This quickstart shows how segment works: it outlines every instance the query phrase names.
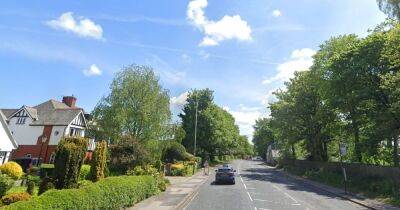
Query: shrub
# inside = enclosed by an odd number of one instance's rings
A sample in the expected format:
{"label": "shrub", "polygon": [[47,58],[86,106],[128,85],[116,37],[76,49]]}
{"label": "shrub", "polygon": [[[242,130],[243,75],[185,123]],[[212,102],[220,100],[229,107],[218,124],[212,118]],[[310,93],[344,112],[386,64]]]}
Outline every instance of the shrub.
{"label": "shrub", "polygon": [[90,176],[91,180],[93,181],[97,181],[105,177],[105,172],[107,157],[107,143],[106,141],[102,141],[97,143],[95,151],[94,151],[91,163]]}
{"label": "shrub", "polygon": [[91,166],[89,165],[82,165],[81,169],[79,173],[79,180],[86,180],[90,178],[90,174]]}
{"label": "shrub", "polygon": [[154,177],[148,176],[119,176],[117,177],[109,177],[83,187],[78,189],[50,190],[43,194],[30,200],[16,203],[4,207],[4,209],[15,210],[22,209],[26,210],[43,209],[114,209],[118,210],[127,207],[131,207],[136,203],[160,192],[160,190],[157,186],[157,181]]}
{"label": "shrub", "polygon": [[59,143],[57,147],[55,161],[55,176],[56,180],[55,185],[57,189],[71,188],[75,188],[78,184],[79,172],[83,163],[87,148],[87,139],[78,137],[69,137],[67,138],[63,138]]}
{"label": "shrub", "polygon": [[35,185],[39,186],[41,181],[41,180],[39,176],[28,175],[27,178],[27,182],[32,181],[36,184]]}
{"label": "shrub", "polygon": [[31,195],[33,195],[34,194],[35,182],[30,180],[30,182],[29,180],[27,184],[27,188],[26,192]]}
{"label": "shrub", "polygon": [[54,182],[52,178],[48,177],[44,177],[40,183],[38,193],[38,195],[40,195],[47,191],[48,190],[55,188]]}
{"label": "shrub", "polygon": [[40,169],[38,168],[40,167],[33,166],[28,169],[28,174],[31,175],[38,175]]}
{"label": "shrub", "polygon": [[26,192],[17,192],[15,193],[11,193],[1,198],[2,203],[6,205],[7,205],[20,201],[26,201],[31,199],[31,195]]}
{"label": "shrub", "polygon": [[0,166],[0,171],[2,174],[6,174],[12,178],[14,179],[18,179],[22,177],[23,173],[22,167],[17,163],[15,162],[10,161]]}
{"label": "shrub", "polygon": [[14,180],[8,176],[4,174],[0,174],[0,197],[4,196],[9,189],[13,186],[14,182]]}
{"label": "shrub", "polygon": [[186,151],[185,147],[177,142],[173,141],[171,142],[169,142],[169,143],[165,149],[162,156],[163,161],[167,163],[173,163],[176,161],[185,160],[187,157]]}

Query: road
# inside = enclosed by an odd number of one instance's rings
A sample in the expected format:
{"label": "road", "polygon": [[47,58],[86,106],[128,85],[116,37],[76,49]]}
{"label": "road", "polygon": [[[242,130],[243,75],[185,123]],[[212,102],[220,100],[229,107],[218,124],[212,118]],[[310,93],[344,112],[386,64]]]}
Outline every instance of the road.
{"label": "road", "polygon": [[214,185],[214,174],[211,174],[209,179],[200,188],[198,192],[190,203],[184,208],[187,210],[272,210],[314,210],[337,209],[342,210],[365,209],[365,207],[360,206],[351,202],[340,198],[334,195],[307,185],[299,181],[285,177],[273,168],[266,166],[261,162],[241,160],[237,160],[232,163],[233,167],[237,170],[236,185]]}

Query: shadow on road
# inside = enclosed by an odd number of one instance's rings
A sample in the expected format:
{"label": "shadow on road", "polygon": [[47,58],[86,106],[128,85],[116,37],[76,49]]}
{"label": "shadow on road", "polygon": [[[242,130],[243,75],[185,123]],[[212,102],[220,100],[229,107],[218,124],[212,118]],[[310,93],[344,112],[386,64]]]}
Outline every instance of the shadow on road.
{"label": "shadow on road", "polygon": [[273,168],[265,168],[264,163],[258,163],[256,167],[248,169],[241,170],[241,176],[249,180],[249,181],[253,180],[269,182],[273,183],[282,184],[289,190],[305,192],[313,193],[318,195],[327,197],[328,198],[342,200],[346,200],[334,194],[325,191],[310,185],[301,181],[289,178],[285,176],[280,172]]}

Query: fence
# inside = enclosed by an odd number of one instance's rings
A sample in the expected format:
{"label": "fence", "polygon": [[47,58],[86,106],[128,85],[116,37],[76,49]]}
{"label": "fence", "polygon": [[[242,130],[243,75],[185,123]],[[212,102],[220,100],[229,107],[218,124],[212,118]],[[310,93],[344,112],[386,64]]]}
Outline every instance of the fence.
{"label": "fence", "polygon": [[[347,172],[348,177],[352,177],[356,176],[361,177],[388,179],[392,180],[396,183],[400,184],[400,168],[383,166],[372,165],[356,163],[343,163],[343,165],[346,169],[346,174]],[[338,162],[320,162],[303,160],[287,159],[280,160],[280,164],[284,165],[288,165],[290,166],[307,170],[318,170],[322,169],[325,171],[336,173],[342,173],[341,164]]]}

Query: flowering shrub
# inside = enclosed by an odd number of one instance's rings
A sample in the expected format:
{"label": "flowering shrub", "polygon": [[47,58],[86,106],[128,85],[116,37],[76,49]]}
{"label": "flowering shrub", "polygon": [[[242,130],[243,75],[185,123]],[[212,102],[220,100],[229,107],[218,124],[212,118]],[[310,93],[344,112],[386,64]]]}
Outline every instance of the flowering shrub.
{"label": "flowering shrub", "polygon": [[17,192],[15,193],[11,193],[7,195],[3,196],[1,200],[3,204],[8,205],[12,203],[14,203],[20,201],[26,201],[31,199],[31,195],[29,193],[25,192]]}
{"label": "flowering shrub", "polygon": [[2,174],[6,174],[14,179],[19,179],[23,175],[23,171],[21,166],[18,163],[10,161],[0,166],[0,171]]}

